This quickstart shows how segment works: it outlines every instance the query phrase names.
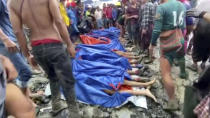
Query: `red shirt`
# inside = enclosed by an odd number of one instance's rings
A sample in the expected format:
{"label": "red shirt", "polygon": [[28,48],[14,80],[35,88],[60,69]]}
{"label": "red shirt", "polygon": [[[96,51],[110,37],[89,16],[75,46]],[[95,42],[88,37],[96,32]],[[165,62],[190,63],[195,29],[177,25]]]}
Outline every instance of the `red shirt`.
{"label": "red shirt", "polygon": [[106,12],[106,16],[107,18],[112,19],[112,8],[110,7],[108,7]]}
{"label": "red shirt", "polygon": [[[139,15],[139,11],[138,8],[134,8],[130,6],[129,6],[126,11],[126,13],[128,16]],[[132,18],[129,20],[132,24],[136,24],[138,22],[138,18]]]}

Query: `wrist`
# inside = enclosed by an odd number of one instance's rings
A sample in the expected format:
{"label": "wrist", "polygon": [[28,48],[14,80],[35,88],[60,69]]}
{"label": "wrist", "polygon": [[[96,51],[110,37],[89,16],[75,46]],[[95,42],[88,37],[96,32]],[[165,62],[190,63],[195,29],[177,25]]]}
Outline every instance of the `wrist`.
{"label": "wrist", "polygon": [[10,40],[9,39],[8,37],[4,37],[3,36],[2,41],[4,43]]}
{"label": "wrist", "polygon": [[25,52],[25,54],[24,54],[27,59],[28,59],[32,56],[29,52]]}

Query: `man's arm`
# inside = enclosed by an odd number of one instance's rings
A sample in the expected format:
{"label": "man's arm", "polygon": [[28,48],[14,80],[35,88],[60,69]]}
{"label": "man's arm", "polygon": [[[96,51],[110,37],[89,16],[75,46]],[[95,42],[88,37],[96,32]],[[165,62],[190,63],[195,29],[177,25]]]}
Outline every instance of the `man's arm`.
{"label": "man's arm", "polygon": [[210,13],[208,13],[205,11],[200,11],[196,9],[191,9],[187,11],[187,16],[189,17],[202,18],[208,21],[209,23],[210,21]]}
{"label": "man's arm", "polygon": [[10,19],[13,29],[14,32],[16,36],[22,52],[23,52],[24,56],[28,58],[29,56],[30,58],[30,55],[29,50],[27,46],[27,42],[24,34],[23,31],[22,25],[19,15],[17,14],[16,13],[12,7],[12,4],[9,0],[8,5]]}
{"label": "man's arm", "polygon": [[17,45],[12,41],[9,39],[9,37],[5,34],[4,33],[0,27],[0,39],[3,43],[6,48],[7,48],[10,53],[14,53],[18,51]]}
{"label": "man's arm", "polygon": [[210,13],[205,13],[207,14],[204,14],[203,18],[209,22],[210,22]]}
{"label": "man's arm", "polygon": [[22,23],[18,14],[17,15],[12,6],[12,3],[9,1],[8,0],[8,5],[10,20],[12,24],[13,30],[16,36],[22,52],[27,59],[30,65],[33,67],[38,69],[37,63],[35,61],[33,57],[34,56],[30,54],[29,51],[28,46],[27,48],[27,43],[26,38],[23,31]]}
{"label": "man's arm", "polygon": [[68,47],[71,47],[72,46],[72,42],[71,41],[67,30],[66,25],[65,25],[59,10],[59,6],[57,0],[49,0],[49,5],[51,16],[52,14],[53,20],[54,20],[59,32],[61,36],[63,41],[67,44]]}

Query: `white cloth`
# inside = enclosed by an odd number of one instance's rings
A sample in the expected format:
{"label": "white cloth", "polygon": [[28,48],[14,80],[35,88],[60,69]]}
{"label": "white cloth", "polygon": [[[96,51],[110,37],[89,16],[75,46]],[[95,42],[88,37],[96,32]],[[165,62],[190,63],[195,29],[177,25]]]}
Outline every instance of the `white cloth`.
{"label": "white cloth", "polygon": [[97,9],[95,12],[95,16],[96,20],[102,19],[102,11],[100,10],[98,11]]}

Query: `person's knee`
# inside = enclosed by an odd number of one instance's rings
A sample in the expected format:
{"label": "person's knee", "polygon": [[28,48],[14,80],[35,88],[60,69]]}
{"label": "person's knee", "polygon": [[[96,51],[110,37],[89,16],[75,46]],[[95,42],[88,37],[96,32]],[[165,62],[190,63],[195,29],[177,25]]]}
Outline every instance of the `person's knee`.
{"label": "person's knee", "polygon": [[34,108],[32,103],[29,99],[25,97],[19,88],[13,84],[7,84],[6,99],[6,109],[10,116],[11,115],[12,115],[16,117],[17,118],[34,118],[35,116],[35,108]]}

